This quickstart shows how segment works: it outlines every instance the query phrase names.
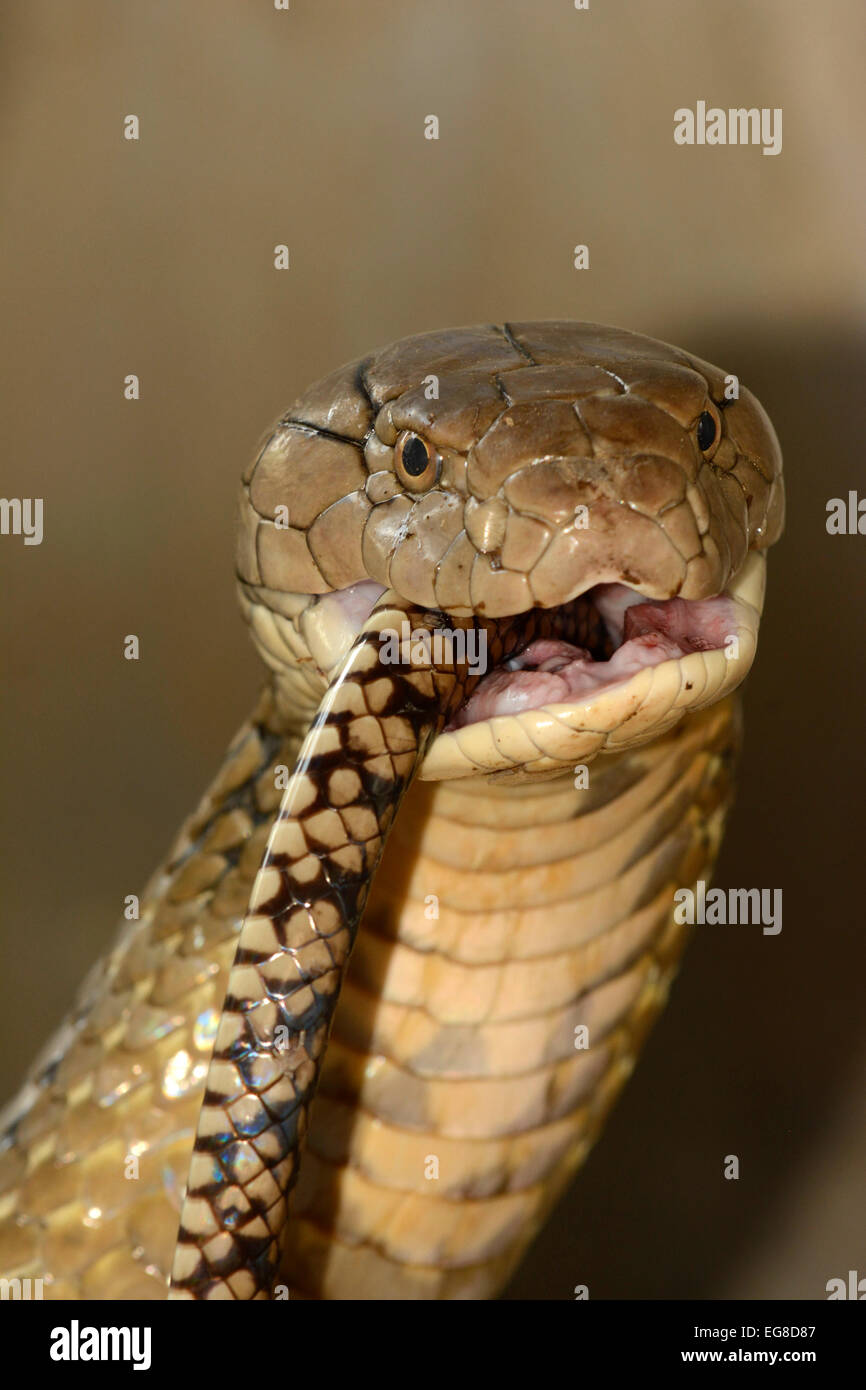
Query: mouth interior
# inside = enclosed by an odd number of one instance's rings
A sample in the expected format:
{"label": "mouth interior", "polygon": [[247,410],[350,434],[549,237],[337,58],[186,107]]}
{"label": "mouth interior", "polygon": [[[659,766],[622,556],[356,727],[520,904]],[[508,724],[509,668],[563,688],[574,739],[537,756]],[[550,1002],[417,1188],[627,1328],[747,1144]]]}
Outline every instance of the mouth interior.
{"label": "mouth interior", "polygon": [[542,706],[594,699],[648,667],[693,653],[721,649],[736,627],[734,603],[725,595],[703,600],[652,600],[621,583],[599,584],[571,602],[585,606],[583,629],[595,635],[584,646],[547,638],[534,641],[516,657],[486,675],[456,714],[450,728],[459,728],[497,716],[513,715]]}
{"label": "mouth interior", "polygon": [[[499,716],[508,716],[549,705],[593,700],[638,674],[641,670],[694,653],[721,649],[738,627],[734,600],[726,594],[703,600],[654,600],[621,583],[602,583],[591,588],[567,604],[570,629],[582,636],[574,642],[545,638],[534,641],[512,659],[484,675],[448,726],[451,730]],[[323,597],[322,603],[336,603],[354,636],[385,589],[372,581],[365,581]]]}

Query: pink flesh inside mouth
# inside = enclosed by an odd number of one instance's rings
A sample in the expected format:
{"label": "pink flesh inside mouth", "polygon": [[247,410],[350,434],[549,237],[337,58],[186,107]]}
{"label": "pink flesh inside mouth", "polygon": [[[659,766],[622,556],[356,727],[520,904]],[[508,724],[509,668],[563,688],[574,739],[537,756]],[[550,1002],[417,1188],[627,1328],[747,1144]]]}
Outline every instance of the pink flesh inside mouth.
{"label": "pink flesh inside mouth", "polygon": [[640,670],[696,652],[721,649],[737,627],[734,601],[724,595],[704,600],[651,600],[623,584],[600,584],[583,596],[593,599],[616,649],[608,660],[596,660],[589,651],[562,641],[542,639],[530,644],[518,657],[484,677],[448,727],[459,728],[499,716],[511,716],[544,706],[590,700],[635,676]]}

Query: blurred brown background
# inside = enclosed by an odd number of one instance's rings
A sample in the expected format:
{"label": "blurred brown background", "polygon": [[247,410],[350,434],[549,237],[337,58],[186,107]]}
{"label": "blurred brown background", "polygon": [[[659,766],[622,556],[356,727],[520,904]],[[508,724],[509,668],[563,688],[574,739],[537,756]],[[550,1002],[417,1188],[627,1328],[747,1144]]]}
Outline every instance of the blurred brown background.
{"label": "blurred brown background", "polygon": [[[784,929],[776,938],[749,927],[699,928],[670,1005],[597,1151],[515,1282],[512,1297],[556,1299],[587,1282],[592,1297],[823,1297],[827,1279],[866,1268],[866,1031],[863,1020],[862,803],[864,538],[826,535],[825,502],[863,484],[863,9],[858,0],[595,1],[582,13],[568,0],[293,1],[287,14],[267,0],[19,0],[2,11],[2,495],[45,498],[44,544],[2,537],[3,881],[0,1090],[9,1092],[112,931],[124,894],[139,890],[207,781],[253,697],[260,671],[233,601],[232,542],[235,481],[262,430],[303,386],[341,362],[402,334],[484,319],[574,317],[612,322],[676,342],[737,372],[768,406],[785,448],[790,507],[788,533],[773,557],[762,649],[747,691],[747,755],[718,883],[784,888]],[[674,146],[673,110],[696,103],[784,108],[784,151]],[[740,1182],[722,1180],[723,1155],[741,1156]],[[122,660],[124,634],[140,635],[141,661]],[[572,269],[572,247],[589,243],[591,270]],[[273,247],[290,245],[291,271],[273,269]],[[141,377],[141,400],[123,400],[127,373]],[[128,113],[142,123],[137,144],[121,138]],[[425,115],[440,117],[439,142],[422,138]]]}

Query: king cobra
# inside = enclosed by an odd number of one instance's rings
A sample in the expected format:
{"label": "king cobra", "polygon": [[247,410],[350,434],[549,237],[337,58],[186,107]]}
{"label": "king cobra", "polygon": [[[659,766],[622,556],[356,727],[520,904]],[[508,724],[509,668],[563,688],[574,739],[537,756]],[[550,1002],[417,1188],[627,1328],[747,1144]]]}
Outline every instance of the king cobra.
{"label": "king cobra", "polygon": [[754,658],[765,583],[765,551],[783,529],[782,455],[769,417],[736,377],[665,343],[612,327],[557,321],[475,326],[409,337],[335,372],[299,396],[242,478],[237,568],[241,605],[269,674],[251,717],[158,871],[4,1115],[0,1157],[0,1269],[7,1278],[42,1279],[45,1297],[96,1299],[484,1299],[496,1296],[593,1143],[668,992],[689,928],[675,902],[711,874],[729,804],[740,729],[738,688]]}

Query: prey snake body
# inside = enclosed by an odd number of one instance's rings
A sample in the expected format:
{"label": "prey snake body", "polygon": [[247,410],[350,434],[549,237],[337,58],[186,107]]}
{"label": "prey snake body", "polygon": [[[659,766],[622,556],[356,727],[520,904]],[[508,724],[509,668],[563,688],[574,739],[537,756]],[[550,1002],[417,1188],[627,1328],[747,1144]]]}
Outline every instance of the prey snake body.
{"label": "prey snake body", "polygon": [[594,1140],[668,991],[688,929],[674,922],[674,891],[710,876],[728,805],[739,730],[736,691],[755,655],[767,549],[783,527],[782,457],[770,422],[754,397],[711,364],[649,338],[597,325],[555,322],[476,326],[407,338],[333,374],[300,397],[275,428],[242,481],[238,559],[241,604],[270,674],[253,714],[141,902],[8,1110],[0,1151],[0,1272],[43,1279],[46,1296],[98,1298],[490,1298],[498,1292]]}

